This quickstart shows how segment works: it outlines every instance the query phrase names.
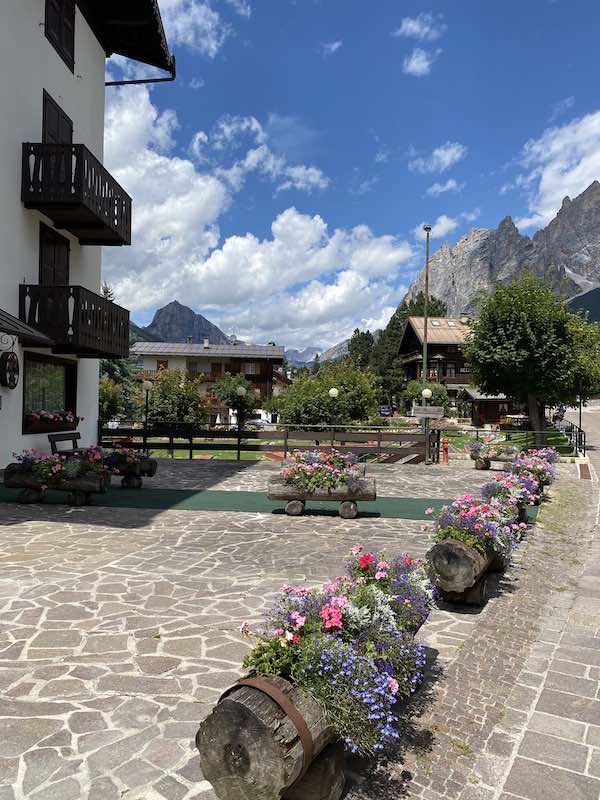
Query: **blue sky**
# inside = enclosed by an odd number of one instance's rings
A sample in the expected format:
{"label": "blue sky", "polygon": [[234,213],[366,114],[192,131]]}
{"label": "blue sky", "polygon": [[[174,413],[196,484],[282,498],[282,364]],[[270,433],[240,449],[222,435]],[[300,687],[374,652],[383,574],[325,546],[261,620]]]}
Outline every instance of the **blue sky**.
{"label": "blue sky", "polygon": [[[565,194],[576,195],[600,174],[600,117],[594,56],[600,8],[582,0],[529,0],[525,2],[417,2],[341,0],[159,0],[168,36],[178,61],[176,84],[107,90],[106,161],[134,198],[134,246],[126,250],[105,252],[105,274],[137,322],[148,322],[155,308],[174,298],[191,306],[228,331],[257,342],[272,339],[288,346],[329,345],[347,336],[353,328],[385,324],[420,265],[423,245],[417,232],[424,221],[433,223],[434,249],[444,241],[455,242],[472,227],[494,227],[509,213],[528,235],[552,218]],[[114,58],[108,65],[112,76],[149,74],[147,68]]]}

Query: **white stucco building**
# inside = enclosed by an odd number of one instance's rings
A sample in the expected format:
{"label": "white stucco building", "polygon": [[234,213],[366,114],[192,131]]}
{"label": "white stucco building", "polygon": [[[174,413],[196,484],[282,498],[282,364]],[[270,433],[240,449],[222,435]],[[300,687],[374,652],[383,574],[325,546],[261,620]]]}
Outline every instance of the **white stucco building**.
{"label": "white stucco building", "polygon": [[98,358],[126,356],[128,349],[128,312],[100,296],[102,246],[127,246],[131,240],[131,199],[102,165],[104,126],[105,58],[115,52],[174,73],[174,61],[169,53],[156,0],[9,0],[0,9],[0,253],[0,469],[11,459],[11,452],[32,447],[48,450],[47,433],[72,428],[68,423],[38,419],[40,412],[69,412],[82,419],[77,423],[84,444],[97,441]]}

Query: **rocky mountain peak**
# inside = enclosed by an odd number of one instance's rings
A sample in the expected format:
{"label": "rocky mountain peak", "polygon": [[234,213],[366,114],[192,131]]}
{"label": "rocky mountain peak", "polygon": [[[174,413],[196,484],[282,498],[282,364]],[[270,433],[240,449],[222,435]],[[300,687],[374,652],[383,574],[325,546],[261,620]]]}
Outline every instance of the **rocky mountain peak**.
{"label": "rocky mountain peak", "polygon": [[201,344],[206,336],[211,344],[227,344],[230,340],[221,330],[202,315],[195,312],[175,299],[156,311],[151,323],[144,330],[158,341],[175,342],[185,343],[190,337],[193,343]]}

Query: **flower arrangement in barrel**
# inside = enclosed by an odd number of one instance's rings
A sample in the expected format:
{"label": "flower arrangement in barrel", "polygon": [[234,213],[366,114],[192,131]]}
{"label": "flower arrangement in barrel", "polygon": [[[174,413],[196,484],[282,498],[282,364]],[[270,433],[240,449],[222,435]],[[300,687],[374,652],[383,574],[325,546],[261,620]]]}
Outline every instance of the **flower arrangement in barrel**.
{"label": "flower arrangement in barrel", "polygon": [[103,457],[101,448],[90,448],[83,450],[76,454],[51,454],[33,448],[12,454],[16,462],[20,464],[23,470],[32,473],[33,477],[40,481],[42,490],[66,480],[70,480],[80,478],[90,474],[98,474],[107,470],[103,463]]}
{"label": "flower arrangement in barrel", "polygon": [[[397,703],[411,695],[419,684],[425,659],[423,647],[415,641],[414,634],[428,617],[434,594],[421,564],[403,555],[390,560],[383,555],[364,551],[360,545],[355,545],[344,575],[318,589],[283,586],[267,619],[266,627],[256,634],[256,646],[245,659],[244,666],[264,675],[279,675],[294,682],[323,706],[338,734],[352,751],[367,754],[381,749],[396,738]],[[242,631],[250,635],[249,626],[243,625]]]}
{"label": "flower arrangement in barrel", "polygon": [[331,490],[342,484],[351,484],[361,476],[354,454],[344,454],[334,449],[329,452],[317,450],[309,451],[293,451],[292,456],[292,463],[281,471],[281,475],[285,483],[293,486],[304,492],[309,493],[319,490]]}
{"label": "flower arrangement in barrel", "polygon": [[495,440],[494,437],[487,437],[482,440],[477,440],[467,443],[466,449],[472,459],[494,460],[498,458],[516,455],[519,450],[513,445]]}

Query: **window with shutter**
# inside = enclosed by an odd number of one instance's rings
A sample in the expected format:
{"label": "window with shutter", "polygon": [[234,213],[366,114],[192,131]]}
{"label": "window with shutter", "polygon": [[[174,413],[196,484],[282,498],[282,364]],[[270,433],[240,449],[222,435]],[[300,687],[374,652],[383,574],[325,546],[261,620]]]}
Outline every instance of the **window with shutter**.
{"label": "window with shutter", "polygon": [[75,17],[75,0],[46,0],[45,7],[45,35],[72,72],[74,69],[74,39]]}
{"label": "window with shutter", "polygon": [[39,284],[47,286],[54,285],[67,285],[69,281],[69,241],[51,228],[41,223],[39,239]]}
{"label": "window with shutter", "polygon": [[43,92],[43,107],[42,140],[43,143],[61,144],[71,144],[73,139],[73,125],[72,121],[45,90]]}

